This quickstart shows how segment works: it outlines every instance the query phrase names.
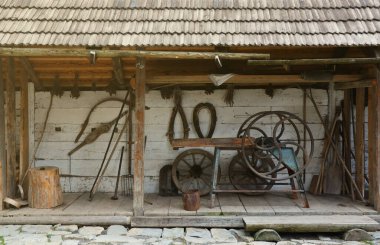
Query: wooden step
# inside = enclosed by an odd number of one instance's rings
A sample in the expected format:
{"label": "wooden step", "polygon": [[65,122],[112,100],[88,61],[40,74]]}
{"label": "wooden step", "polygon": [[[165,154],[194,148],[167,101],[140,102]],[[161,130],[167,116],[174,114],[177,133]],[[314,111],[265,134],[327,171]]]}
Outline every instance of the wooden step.
{"label": "wooden step", "polygon": [[244,228],[242,217],[236,216],[174,216],[158,216],[154,217],[144,216],[135,216],[131,218],[131,227],[158,227],[162,228],[167,227],[201,227],[210,228],[208,227],[217,228],[222,228],[226,227],[231,228]]}
{"label": "wooden step", "polygon": [[367,216],[359,215],[301,215],[299,216],[268,216],[264,217],[260,216],[244,217],[243,221],[245,225],[245,230],[253,232],[262,229],[273,229],[279,232],[343,232],[355,228],[360,228],[369,231],[374,231],[380,228],[379,223]]}

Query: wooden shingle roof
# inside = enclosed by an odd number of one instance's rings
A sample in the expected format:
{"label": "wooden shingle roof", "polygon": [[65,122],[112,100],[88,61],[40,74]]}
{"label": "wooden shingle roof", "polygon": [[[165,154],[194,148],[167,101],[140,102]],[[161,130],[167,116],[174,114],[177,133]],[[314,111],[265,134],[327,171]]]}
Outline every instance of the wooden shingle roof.
{"label": "wooden shingle roof", "polygon": [[380,0],[3,0],[0,4],[0,45],[52,45],[89,46],[213,46],[218,45],[229,46],[380,46]]}

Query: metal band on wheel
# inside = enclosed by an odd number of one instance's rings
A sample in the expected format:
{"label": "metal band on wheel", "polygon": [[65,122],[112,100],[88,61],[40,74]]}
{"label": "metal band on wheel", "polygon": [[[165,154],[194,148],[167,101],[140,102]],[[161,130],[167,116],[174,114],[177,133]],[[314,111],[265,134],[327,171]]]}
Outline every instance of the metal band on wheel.
{"label": "metal band on wheel", "polygon": [[[291,113],[283,111],[268,111],[257,113],[246,120],[241,126],[237,135],[247,140],[252,141],[252,138],[255,138],[254,147],[248,147],[244,144],[242,144],[241,152],[243,160],[244,160],[248,168],[257,176],[267,180],[276,181],[291,179],[301,174],[308,165],[313,156],[314,146],[314,142],[312,133],[306,122],[297,116]],[[293,174],[282,177],[273,177],[272,174],[280,171],[287,167],[284,163],[282,149],[290,146],[292,146],[295,157],[298,158],[301,152],[304,160],[304,165],[296,169]],[[271,159],[278,164],[271,170],[266,172],[261,172],[256,169],[252,163],[253,157],[249,154],[254,154],[255,158]],[[258,121],[264,117],[276,115],[279,119],[273,128],[271,137],[268,137],[264,130],[258,128]],[[299,131],[297,127],[299,123],[306,131],[308,137],[309,147],[308,146],[309,152],[301,145],[301,139]],[[291,137],[286,132],[287,127],[292,129],[295,139],[282,139],[285,137]]]}

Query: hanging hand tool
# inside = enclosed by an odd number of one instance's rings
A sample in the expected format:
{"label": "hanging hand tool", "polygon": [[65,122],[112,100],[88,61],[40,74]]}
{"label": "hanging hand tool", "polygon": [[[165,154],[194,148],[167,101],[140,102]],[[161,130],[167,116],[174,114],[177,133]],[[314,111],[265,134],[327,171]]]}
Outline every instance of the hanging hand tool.
{"label": "hanging hand tool", "polygon": [[115,189],[114,196],[111,197],[112,200],[118,200],[118,190],[119,182],[121,171],[122,162],[124,150],[124,146],[123,145],[121,152],[120,160],[119,165],[117,177]]}
{"label": "hanging hand tool", "polygon": [[[89,198],[90,202],[93,198],[97,186],[100,182],[100,175],[101,173],[109,151],[112,141],[119,119],[122,114],[126,102],[130,93],[129,90],[126,94],[123,102],[119,112],[119,116],[116,119],[116,121],[109,141],[100,167],[96,178],[94,183],[91,189]],[[123,132],[120,132],[120,136],[122,133]],[[115,144],[116,146],[116,143]]]}
{"label": "hanging hand tool", "polygon": [[108,132],[111,128],[113,124],[128,113],[128,111],[126,111],[124,112],[113,120],[109,122],[105,123],[103,123],[94,130],[88,134],[82,143],[81,143],[68,153],[69,157],[70,156],[75,152],[77,151],[85,145],[93,143],[96,139],[103,134]]}
{"label": "hanging hand tool", "polygon": [[[126,177],[126,195],[128,196],[132,196],[133,188],[133,176],[131,167],[132,165],[132,148],[133,132],[132,113],[132,103],[129,103],[129,111],[130,113],[128,119],[128,173]],[[133,101],[131,100],[130,100],[131,102]]]}
{"label": "hanging hand tool", "polygon": [[110,98],[106,98],[96,103],[91,109],[82,125],[81,129],[76,138],[74,142],[76,143],[78,142],[80,138],[87,126],[89,122],[90,117],[95,109],[101,104],[106,103],[104,102],[115,101],[122,102],[123,104],[123,99],[111,97]]}

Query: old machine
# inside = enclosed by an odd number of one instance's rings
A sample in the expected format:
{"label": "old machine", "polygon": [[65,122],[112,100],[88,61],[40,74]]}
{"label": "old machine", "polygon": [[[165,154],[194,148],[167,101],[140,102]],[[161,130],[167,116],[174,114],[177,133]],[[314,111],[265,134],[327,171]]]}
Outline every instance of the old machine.
{"label": "old machine", "polygon": [[[202,195],[210,194],[211,207],[214,206],[215,193],[224,192],[244,193],[250,195],[258,195],[270,191],[291,192],[293,197],[302,195],[305,209],[309,207],[302,177],[313,156],[314,146],[314,141],[312,133],[306,122],[294,114],[286,111],[262,111],[247,118],[240,127],[236,138],[173,139],[171,143],[174,148],[189,147],[214,147],[214,156],[206,151],[198,149],[190,149],[180,154],[174,161],[172,171],[172,177],[179,190],[184,191],[191,189],[199,189]],[[232,159],[228,169],[230,182],[234,189],[228,188],[223,189],[218,187],[218,180],[220,176],[220,155],[222,150],[233,150],[238,152]],[[273,185],[290,185],[292,190],[278,188],[272,190]]]}

